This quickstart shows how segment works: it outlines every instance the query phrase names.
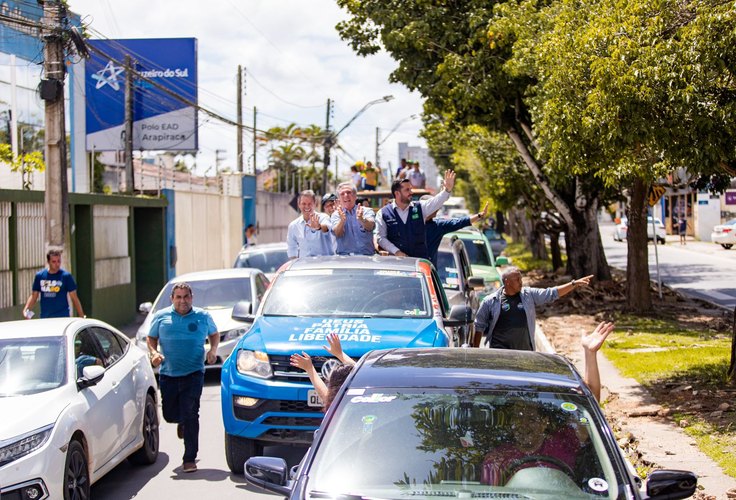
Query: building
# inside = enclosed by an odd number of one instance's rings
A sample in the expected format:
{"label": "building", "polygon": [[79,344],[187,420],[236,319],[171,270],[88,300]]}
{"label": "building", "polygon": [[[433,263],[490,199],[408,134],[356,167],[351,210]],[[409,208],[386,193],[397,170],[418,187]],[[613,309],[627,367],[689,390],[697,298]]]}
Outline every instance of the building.
{"label": "building", "polygon": [[440,186],[438,169],[433,158],[430,154],[428,148],[417,146],[410,146],[405,142],[398,142],[398,148],[399,152],[397,166],[402,158],[408,161],[418,161],[426,176],[427,182],[427,188],[437,190]]}

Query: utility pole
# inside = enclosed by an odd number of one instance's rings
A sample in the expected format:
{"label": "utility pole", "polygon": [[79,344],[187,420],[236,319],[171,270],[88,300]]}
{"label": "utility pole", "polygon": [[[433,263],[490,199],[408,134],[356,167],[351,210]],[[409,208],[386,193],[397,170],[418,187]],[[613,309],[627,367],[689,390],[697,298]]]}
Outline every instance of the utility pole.
{"label": "utility pole", "polygon": [[323,170],[322,189],[322,194],[326,193],[328,188],[327,184],[328,170],[330,163],[330,150],[334,142],[334,137],[330,130],[331,99],[327,98],[326,121],[326,125],[325,132],[326,136],[324,142],[324,151],[323,162],[324,166]]}
{"label": "utility pole", "polygon": [[237,80],[237,148],[237,171],[241,173],[243,172],[243,133],[242,110],[243,83],[242,79],[243,69],[241,65],[238,65]]}
{"label": "utility pole", "polygon": [[[41,82],[41,96],[45,103],[45,125],[46,191],[44,200],[45,218],[45,241],[47,248],[52,246],[67,249],[67,233],[69,217],[66,157],[66,142],[64,108],[64,83],[65,73],[63,44],[61,35],[62,17],[66,15],[61,1],[48,0],[43,3],[44,19],[43,23],[44,59],[44,77]],[[67,265],[71,265],[71,259],[67,259]]]}
{"label": "utility pole", "polygon": [[133,157],[133,69],[130,55],[125,55],[124,65],[125,67],[125,83],[124,106],[124,143],[125,165],[126,192],[133,194],[134,188]]}
{"label": "utility pole", "polygon": [[252,175],[256,175],[256,171],[257,145],[257,129],[256,124],[257,110],[254,105],[253,112],[253,166]]}

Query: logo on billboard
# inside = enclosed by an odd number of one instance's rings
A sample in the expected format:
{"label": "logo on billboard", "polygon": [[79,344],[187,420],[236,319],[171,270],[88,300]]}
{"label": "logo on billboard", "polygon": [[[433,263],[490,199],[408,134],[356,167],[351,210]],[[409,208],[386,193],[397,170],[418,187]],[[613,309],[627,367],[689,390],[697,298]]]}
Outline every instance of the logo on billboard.
{"label": "logo on billboard", "polygon": [[112,61],[109,61],[105,67],[91,76],[92,79],[97,81],[95,89],[99,89],[108,84],[114,91],[119,91],[120,87],[118,77],[124,71],[124,67],[116,67]]}

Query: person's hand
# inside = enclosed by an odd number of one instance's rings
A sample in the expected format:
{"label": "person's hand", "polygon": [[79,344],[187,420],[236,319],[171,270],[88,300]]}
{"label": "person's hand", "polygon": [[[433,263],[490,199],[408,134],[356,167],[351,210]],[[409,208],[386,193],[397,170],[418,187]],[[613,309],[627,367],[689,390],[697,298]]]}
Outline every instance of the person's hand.
{"label": "person's hand", "polygon": [[455,181],[455,176],[456,176],[454,171],[450,169],[449,169],[445,171],[444,178],[444,186],[446,191],[450,192],[453,190]]}
{"label": "person's hand", "polygon": [[407,257],[407,254],[400,250],[393,255],[397,256],[402,257]]}
{"label": "person's hand", "polygon": [[207,353],[206,358],[206,362],[211,365],[215,364],[215,363],[217,359],[216,352],[210,349]]}
{"label": "person's hand", "polygon": [[316,213],[312,213],[310,217],[309,218],[308,224],[311,229],[316,230],[320,230],[321,228],[318,215]]}
{"label": "person's hand", "polygon": [[157,367],[161,365],[164,360],[164,356],[159,352],[154,352],[156,353],[150,354],[150,360],[152,367],[156,368]]}
{"label": "person's hand", "polygon": [[341,343],[339,339],[339,335],[335,333],[331,333],[327,335],[328,346],[323,346],[330,354],[339,360],[342,359],[343,353]]}
{"label": "person's hand", "polygon": [[479,214],[481,219],[485,219],[485,218],[487,215],[488,208],[489,204],[487,201],[483,209]]}
{"label": "person's hand", "polygon": [[583,332],[581,342],[584,350],[593,353],[597,352],[601,347],[609,334],[614,330],[615,325],[611,322],[601,322],[595,329],[593,332],[589,333]]}
{"label": "person's hand", "polygon": [[339,205],[336,209],[337,212],[340,219],[340,221],[344,223],[346,219],[346,211],[344,207],[340,206]]}
{"label": "person's hand", "polygon": [[356,213],[356,217],[359,222],[365,222],[364,213],[364,208],[362,205],[358,205],[357,208]]}
{"label": "person's hand", "polygon": [[578,286],[589,286],[591,279],[595,276],[593,275],[589,275],[582,278],[577,279],[573,280],[573,284],[576,289],[577,287]]}
{"label": "person's hand", "polygon": [[312,361],[310,356],[306,353],[302,351],[302,354],[294,353],[290,358],[290,365],[301,369],[307,372],[314,369]]}

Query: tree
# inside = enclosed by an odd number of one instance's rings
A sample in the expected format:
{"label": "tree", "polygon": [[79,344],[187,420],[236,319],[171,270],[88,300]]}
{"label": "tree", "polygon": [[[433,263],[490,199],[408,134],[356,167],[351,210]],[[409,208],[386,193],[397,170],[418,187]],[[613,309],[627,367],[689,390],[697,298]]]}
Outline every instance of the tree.
{"label": "tree", "polygon": [[383,46],[399,64],[389,78],[420,92],[425,99],[425,115],[444,119],[462,126],[476,125],[508,135],[536,183],[567,225],[568,273],[575,275],[595,274],[599,279],[611,278],[603,252],[597,222],[597,211],[604,186],[596,177],[570,176],[568,170],[550,171],[538,157],[539,146],[535,138],[529,101],[535,79],[523,72],[511,73],[506,66],[515,56],[513,43],[497,43],[488,28],[496,3],[485,0],[457,0],[451,4],[392,0],[338,0],[338,4],[346,9],[353,17],[336,25],[340,35],[361,55],[374,54]]}
{"label": "tree", "polygon": [[20,172],[22,177],[22,186],[23,190],[30,190],[32,186],[31,178],[31,174],[35,172],[41,173],[45,171],[45,163],[43,159],[43,155],[37,151],[20,154],[14,157],[12,154],[11,146],[8,144],[0,144],[0,162],[8,164],[11,171]]}

